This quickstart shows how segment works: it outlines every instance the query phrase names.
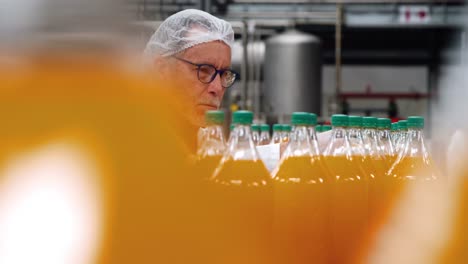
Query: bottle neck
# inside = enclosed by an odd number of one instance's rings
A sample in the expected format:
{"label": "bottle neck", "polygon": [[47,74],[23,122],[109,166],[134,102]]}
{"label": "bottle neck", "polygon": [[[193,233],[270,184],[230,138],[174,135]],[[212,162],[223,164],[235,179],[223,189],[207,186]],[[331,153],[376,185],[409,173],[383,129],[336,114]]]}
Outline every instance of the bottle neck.
{"label": "bottle neck", "polygon": [[221,125],[208,125],[205,129],[203,138],[199,152],[199,155],[205,156],[220,155],[224,154],[226,148],[223,130]]}
{"label": "bottle neck", "polygon": [[313,125],[309,126],[308,125],[308,130],[310,139],[314,141],[317,141],[318,140],[316,131],[315,126],[311,126]]}
{"label": "bottle neck", "polygon": [[295,126],[293,131],[291,134],[288,146],[283,155],[284,158],[295,156],[312,156],[319,155],[317,147],[316,152],[311,143],[309,127],[304,125],[298,125],[300,126]]}
{"label": "bottle neck", "polygon": [[374,139],[376,138],[376,129],[372,128],[364,128],[363,133],[362,131],[363,137],[368,137]]}
{"label": "bottle neck", "polygon": [[422,129],[418,128],[409,128],[405,136],[405,139],[402,152],[403,157],[426,157],[428,153],[427,148],[424,141],[424,134]]}
{"label": "bottle neck", "polygon": [[260,135],[259,144],[264,145],[266,145],[270,143],[270,136],[269,131],[261,131]]}
{"label": "bottle neck", "polygon": [[363,137],[362,135],[364,146],[364,148],[369,155],[379,155],[379,151],[377,134],[375,128],[365,128],[363,131]]}
{"label": "bottle neck", "polygon": [[377,136],[380,153],[383,155],[388,155],[393,156],[395,153],[395,151],[391,137],[391,131],[387,129],[380,129],[376,132],[378,132]]}
{"label": "bottle neck", "polygon": [[229,143],[228,149],[225,156],[226,156],[235,160],[258,160],[259,158],[258,154],[256,150],[254,142],[252,137],[250,125],[242,124],[236,124],[233,131],[232,137]]}
{"label": "bottle neck", "polygon": [[344,155],[348,156],[352,154],[349,141],[348,129],[342,126],[333,126],[331,133],[331,137],[327,146],[324,152],[324,155],[329,156],[340,156]]}
{"label": "bottle neck", "polygon": [[347,136],[347,129],[344,127],[333,127],[332,130],[332,139],[345,139]]}
{"label": "bottle neck", "polygon": [[391,134],[392,132],[390,130],[386,129],[382,129],[378,131],[379,139],[390,140]]}
{"label": "bottle neck", "polygon": [[360,143],[358,144],[363,144],[363,135],[361,129],[362,128],[356,127],[349,127],[346,131],[348,139],[353,142]]}

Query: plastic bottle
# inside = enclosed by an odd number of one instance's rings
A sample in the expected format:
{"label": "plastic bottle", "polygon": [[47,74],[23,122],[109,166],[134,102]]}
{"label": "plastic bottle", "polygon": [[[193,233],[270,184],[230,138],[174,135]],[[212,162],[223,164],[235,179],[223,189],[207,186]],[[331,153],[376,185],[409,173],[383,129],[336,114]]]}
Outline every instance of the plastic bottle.
{"label": "plastic bottle", "polygon": [[271,141],[270,136],[270,126],[267,124],[261,124],[260,128],[261,132],[260,135],[260,139],[258,145],[268,145],[270,142]]}
{"label": "plastic bottle", "polygon": [[[376,165],[374,159],[378,160],[379,159],[372,155],[372,154],[376,155],[376,146],[371,150],[371,143],[369,138],[367,139],[368,143],[367,148],[364,140],[363,131],[369,127],[364,128],[364,118],[359,116],[348,116],[348,127],[347,131],[352,153],[355,158],[360,162],[360,167],[365,174],[368,180],[368,186],[367,192],[369,204],[369,212],[368,210],[369,219],[372,219],[374,215],[374,204],[377,202],[375,197],[379,195],[375,192],[376,187],[376,179],[383,176],[386,171],[379,172]],[[367,120],[366,126],[370,126],[369,125]]]}
{"label": "plastic bottle", "polygon": [[272,137],[271,144],[275,144],[283,142],[282,141],[282,134],[283,128],[282,124],[274,124],[273,127],[273,133]]}
{"label": "plastic bottle", "polygon": [[424,140],[424,118],[419,116],[411,116],[407,118],[406,126],[408,131],[407,132],[405,143],[400,150],[400,154],[397,159],[388,172],[389,175],[400,183],[403,183],[407,181],[413,181],[424,182],[437,180],[439,176],[436,168],[430,156]]}
{"label": "plastic bottle", "polygon": [[407,120],[399,120],[398,123],[399,130],[398,137],[396,144],[396,150],[398,154],[399,156],[404,148],[404,146],[406,143],[408,129],[407,131]]}
{"label": "plastic bottle", "polygon": [[[315,130],[311,129],[316,123],[316,116],[306,112],[296,112],[291,115],[294,128],[288,145],[277,167],[272,173],[275,186],[275,243],[277,247],[275,251],[278,255],[279,263],[308,263],[312,260],[316,263],[327,263],[330,237],[328,233],[329,217],[329,194],[328,175],[320,155],[315,135]],[[310,136],[311,131],[314,135]]]}
{"label": "plastic bottle", "polygon": [[395,122],[391,124],[391,138],[394,149],[395,155],[397,155],[396,143],[398,138],[399,128],[398,124],[399,123]]}
{"label": "plastic bottle", "polygon": [[395,161],[397,156],[395,151],[391,137],[391,126],[392,128],[391,120],[388,118],[379,118],[377,121],[378,132],[377,135],[377,140],[380,151],[380,153],[384,156],[384,160],[385,160],[388,167],[389,168]]}
{"label": "plastic bottle", "polygon": [[292,130],[292,126],[288,124],[283,124],[282,127],[282,142],[285,143],[289,142],[290,136]]}
{"label": "plastic bottle", "polygon": [[355,156],[350,145],[347,131],[348,119],[347,115],[332,115],[332,122],[333,127],[331,140],[323,155],[326,164],[331,174],[331,227],[332,249],[330,253],[331,260],[327,263],[353,263],[359,258],[358,254],[359,248],[364,239],[368,221],[368,205],[367,188],[368,180],[367,176],[360,167],[362,161],[361,157]]}
{"label": "plastic bottle", "polygon": [[364,146],[363,134],[362,133],[363,122],[363,118],[359,116],[348,116],[348,124],[347,128],[348,140],[349,140],[352,153],[354,156],[358,156],[362,161],[361,166],[362,167],[366,161],[368,155],[367,151]]}
{"label": "plastic bottle", "polygon": [[259,145],[258,144],[260,140],[260,125],[258,124],[253,124],[251,127],[252,135],[252,139],[255,145]]}
{"label": "plastic bottle", "polygon": [[318,151],[318,152],[320,156],[321,152],[319,146],[317,135],[317,129],[316,131],[317,125],[317,115],[313,113],[306,113],[310,116],[311,122],[309,126],[308,124],[308,131],[310,139],[310,142],[314,150]]}
{"label": "plastic bottle", "polygon": [[373,117],[363,117],[363,129],[362,133],[363,137],[364,147],[369,160],[371,160],[372,165],[375,169],[376,177],[382,177],[387,172],[389,167],[385,160],[385,154],[381,150],[378,141],[378,137],[376,127],[377,129],[377,118]]}
{"label": "plastic bottle", "polygon": [[224,116],[225,116],[223,111],[207,111],[205,114],[205,118],[207,126],[204,130],[204,134],[203,139],[199,148],[197,152],[197,162],[196,166],[199,171],[197,175],[201,175],[203,179],[208,179],[213,173],[220,161],[222,156],[224,153],[226,148],[222,126],[224,122]]}
{"label": "plastic bottle", "polygon": [[217,253],[223,257],[216,263],[271,263],[273,212],[273,188],[271,176],[260,158],[252,139],[251,130],[251,124],[253,120],[253,113],[249,111],[238,111],[233,113],[233,122],[235,126],[231,141],[219,165],[210,179],[215,193],[213,216],[218,227],[214,232],[221,238],[219,242],[223,244],[218,248],[225,251]]}

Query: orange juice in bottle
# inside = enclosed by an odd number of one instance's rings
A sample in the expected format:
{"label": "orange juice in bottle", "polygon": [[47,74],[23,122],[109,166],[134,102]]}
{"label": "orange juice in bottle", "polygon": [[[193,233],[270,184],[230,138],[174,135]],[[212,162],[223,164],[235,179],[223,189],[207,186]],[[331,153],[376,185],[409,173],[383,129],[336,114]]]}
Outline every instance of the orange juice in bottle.
{"label": "orange juice in bottle", "polygon": [[384,196],[382,192],[383,184],[388,167],[385,158],[385,154],[379,147],[377,131],[376,132],[377,124],[377,118],[373,117],[363,117],[363,140],[368,162],[372,165],[374,169],[369,180],[369,222],[372,224],[377,222],[382,209],[382,200]]}
{"label": "orange juice in bottle", "polygon": [[376,177],[380,177],[386,173],[388,169],[388,165],[386,163],[385,158],[385,154],[380,148],[378,141],[378,136],[376,128],[377,128],[377,123],[378,119],[374,117],[363,117],[363,132],[362,130],[364,146],[375,169]]}
{"label": "orange juice in bottle", "polygon": [[354,263],[358,257],[360,245],[363,243],[367,226],[368,214],[367,183],[367,176],[361,168],[362,158],[353,154],[352,150],[346,129],[348,125],[348,117],[345,115],[332,115],[332,137],[323,155],[326,164],[331,174],[331,219],[330,223],[331,249],[329,263]]}
{"label": "orange juice in bottle", "polygon": [[374,209],[377,210],[376,215],[377,218],[376,221],[380,221],[380,219],[385,218],[386,210],[391,199],[391,191],[394,187],[392,186],[396,183],[387,175],[388,168],[396,161],[397,157],[391,138],[390,139],[391,120],[387,118],[380,118],[377,120],[378,130],[377,141],[380,152],[383,157],[385,162],[386,170],[376,181],[376,187],[373,194]]}
{"label": "orange juice in bottle", "polygon": [[277,168],[272,172],[275,191],[275,216],[274,224],[275,260],[279,263],[323,263],[328,263],[328,254],[330,249],[329,220],[329,181],[327,171],[320,156],[317,139],[314,127],[317,122],[317,115],[303,112],[294,112],[292,116],[292,123],[294,130],[291,134],[290,140]]}
{"label": "orange juice in bottle", "polygon": [[250,128],[253,118],[253,113],[249,111],[238,111],[233,113],[233,124],[235,125],[230,142],[224,155],[209,182],[215,198],[213,202],[213,233],[218,241],[212,249],[215,263],[271,263],[271,253],[273,213],[273,189],[271,176],[261,160],[253,142]]}
{"label": "orange juice in bottle", "polygon": [[409,116],[405,125],[407,128],[407,133],[405,137],[405,143],[401,147],[400,153],[397,159],[387,173],[387,177],[393,182],[388,189],[388,194],[391,198],[388,204],[388,210],[392,209],[395,197],[399,195],[408,183],[412,182],[418,184],[428,185],[439,180],[439,173],[430,156],[424,140],[424,135],[423,131],[424,127],[424,118],[419,116]]}
{"label": "orange juice in bottle", "polygon": [[359,116],[348,116],[348,126],[347,130],[348,138],[350,144],[351,150],[352,155],[358,158],[357,160],[360,161],[360,166],[364,173],[366,173],[368,179],[370,180],[376,178],[377,174],[377,170],[372,161],[371,151],[365,147],[364,139],[362,131],[363,129],[363,118]]}
{"label": "orange juice in bottle", "polygon": [[204,130],[203,135],[203,140],[201,140],[201,144],[197,152],[197,158],[196,167],[199,175],[205,179],[209,179],[218,165],[226,149],[225,144],[224,136],[222,128],[222,124],[224,123],[224,111],[217,111],[207,111],[205,114],[205,118],[207,126]]}
{"label": "orange juice in bottle", "polygon": [[428,150],[424,141],[424,135],[423,131],[424,127],[424,118],[419,116],[409,116],[406,125],[408,131],[406,136],[405,143],[402,145],[399,156],[388,172],[388,175],[395,179],[399,184],[403,184],[407,181],[428,182],[438,180],[439,176],[438,175],[437,170],[432,161]]}

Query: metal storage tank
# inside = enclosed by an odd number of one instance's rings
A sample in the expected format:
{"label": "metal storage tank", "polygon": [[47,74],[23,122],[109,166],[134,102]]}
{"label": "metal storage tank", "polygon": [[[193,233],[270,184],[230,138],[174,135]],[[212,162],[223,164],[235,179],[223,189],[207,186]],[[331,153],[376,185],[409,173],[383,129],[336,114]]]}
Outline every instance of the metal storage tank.
{"label": "metal storage tank", "polygon": [[265,112],[271,117],[275,116],[279,118],[297,111],[303,111],[315,113],[320,116],[322,91],[321,86],[321,71],[322,67],[321,44],[320,39],[313,35],[300,32],[296,30],[291,30],[284,33],[269,38],[266,42],[266,46],[264,68],[264,87],[263,91],[265,96],[264,107]]}

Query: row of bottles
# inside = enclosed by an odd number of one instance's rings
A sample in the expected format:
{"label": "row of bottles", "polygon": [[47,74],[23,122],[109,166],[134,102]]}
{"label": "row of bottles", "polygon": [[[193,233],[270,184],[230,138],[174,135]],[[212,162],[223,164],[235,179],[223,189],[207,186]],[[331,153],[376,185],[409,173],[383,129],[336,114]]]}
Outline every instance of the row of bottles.
{"label": "row of bottles", "polygon": [[275,170],[269,173],[257,153],[255,139],[259,142],[263,131],[261,125],[259,135],[256,126],[252,127],[253,113],[246,111],[233,112],[233,128],[228,144],[224,145],[221,126],[221,114],[207,114],[207,135],[198,154],[199,165],[207,182],[216,193],[218,219],[229,230],[224,230],[229,246],[236,254],[229,255],[231,262],[283,263],[359,263],[364,255],[363,250],[373,242],[375,230],[385,222],[397,196],[408,181],[434,181],[438,177],[430,159],[423,137],[424,121],[423,117],[409,117],[407,121],[397,123],[400,129],[392,132],[390,120],[385,118],[333,115],[331,119],[332,129],[327,147],[323,151],[319,149],[316,127],[318,118],[312,113],[296,112],[291,115],[292,130],[283,131],[283,125],[274,125],[271,142],[288,144]]}
{"label": "row of bottles", "polygon": [[[292,130],[292,126],[288,124],[274,124],[272,127],[273,133],[270,138],[270,126],[267,124],[252,124],[251,128],[252,134],[252,138],[256,146],[272,144],[283,143],[288,142],[291,135]],[[316,133],[326,132],[331,130],[331,125],[314,125]],[[208,120],[212,119],[208,116],[219,114],[221,114],[216,112],[223,112],[221,111],[206,111],[208,126],[209,124]],[[230,132],[232,132],[235,126],[234,124],[230,124]],[[216,125],[222,125],[221,123]]]}

